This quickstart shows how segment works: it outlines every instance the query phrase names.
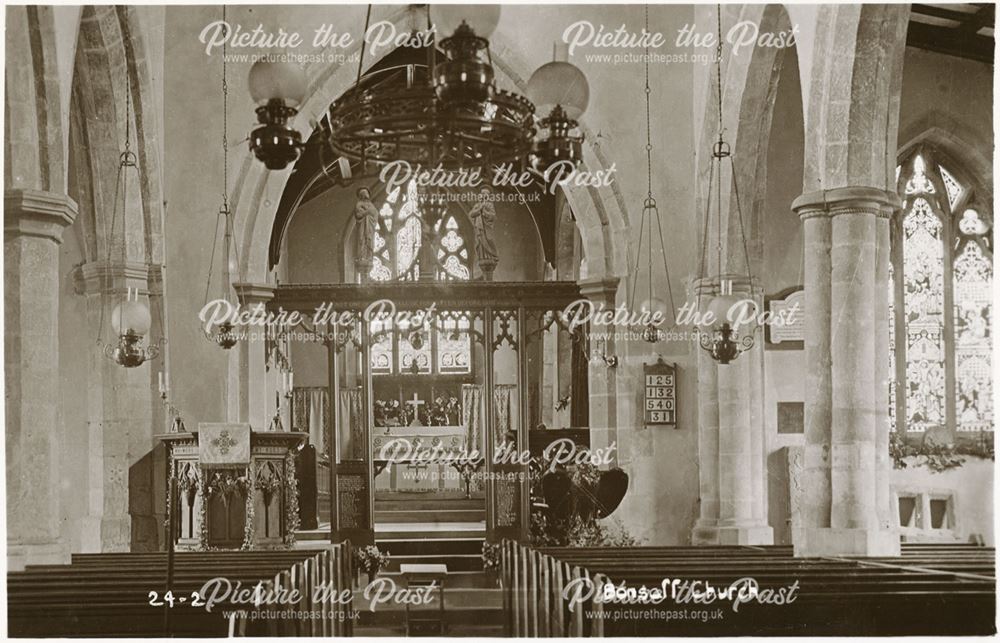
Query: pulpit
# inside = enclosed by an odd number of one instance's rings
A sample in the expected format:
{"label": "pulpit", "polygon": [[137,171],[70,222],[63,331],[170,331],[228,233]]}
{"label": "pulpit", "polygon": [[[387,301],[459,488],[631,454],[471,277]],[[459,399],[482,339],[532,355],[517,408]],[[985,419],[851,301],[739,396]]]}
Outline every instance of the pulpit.
{"label": "pulpit", "polygon": [[309,435],[302,432],[253,432],[247,424],[223,424],[201,423],[198,431],[159,435],[168,450],[168,489],[174,485],[176,489],[173,500],[168,496],[168,513],[171,519],[176,550],[239,549],[283,549],[292,547],[298,523],[298,495],[294,456],[299,446],[305,444]]}

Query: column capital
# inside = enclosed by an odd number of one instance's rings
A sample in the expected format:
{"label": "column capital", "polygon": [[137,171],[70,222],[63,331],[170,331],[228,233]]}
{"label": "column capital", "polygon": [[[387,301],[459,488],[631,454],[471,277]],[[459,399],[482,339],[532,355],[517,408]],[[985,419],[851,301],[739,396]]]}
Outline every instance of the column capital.
{"label": "column capital", "polygon": [[58,244],[62,239],[63,230],[74,222],[78,211],[77,203],[67,195],[45,191],[21,189],[11,189],[4,192],[4,226],[5,236],[31,236],[51,239]]}
{"label": "column capital", "polygon": [[902,208],[901,200],[896,193],[877,188],[861,186],[852,186],[823,190],[802,194],[793,201],[791,208],[802,220],[822,216],[832,217],[842,214],[866,214],[886,218]]}
{"label": "column capital", "polygon": [[602,278],[596,277],[581,279],[577,282],[580,288],[581,295],[593,301],[614,306],[620,279],[616,277],[606,277]]}
{"label": "column capital", "polygon": [[268,284],[244,283],[234,283],[233,286],[236,292],[241,305],[266,303],[273,299],[276,286]]}
{"label": "column capital", "polygon": [[74,286],[76,294],[84,295],[89,294],[108,293],[125,290],[129,288],[137,288],[142,296],[151,294],[149,286],[149,282],[154,272],[159,275],[159,266],[152,266],[144,262],[131,261],[101,260],[84,263],[77,267],[74,272]]}

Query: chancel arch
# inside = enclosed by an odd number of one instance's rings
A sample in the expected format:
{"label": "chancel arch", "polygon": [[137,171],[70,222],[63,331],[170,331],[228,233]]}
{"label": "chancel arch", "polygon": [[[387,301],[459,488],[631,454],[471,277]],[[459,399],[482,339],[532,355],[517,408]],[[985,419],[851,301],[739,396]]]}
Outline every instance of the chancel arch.
{"label": "chancel arch", "polygon": [[[275,240],[287,251],[287,242],[282,236],[288,221],[277,220],[283,200],[289,197],[284,187],[290,179],[288,172],[267,172],[248,154],[237,177],[233,204],[236,215],[236,234],[241,241],[239,279],[245,283],[273,283],[275,275],[280,282],[290,277],[282,269],[268,277]],[[603,284],[595,298],[611,306],[617,277],[627,271],[625,244],[627,224],[616,186],[602,188],[566,186],[556,192],[572,208],[573,218],[582,246],[578,259],[586,264],[587,279]],[[266,424],[279,406],[269,392],[267,370],[253,365],[265,362],[268,349],[263,343],[251,341],[230,356],[229,411],[233,419],[248,419],[255,424]],[[325,64],[306,70],[311,82],[297,122],[318,123],[330,101],[355,83],[357,70],[345,65]],[[505,39],[515,37],[501,30],[490,38],[497,48],[493,55],[500,84],[510,83],[522,90],[531,67],[496,52],[513,51]],[[523,278],[544,279],[545,263],[549,256],[536,262],[499,264],[497,279],[503,271],[514,269]],[[584,169],[606,169],[610,165],[599,150],[588,145],[584,155]],[[613,381],[614,372],[591,368],[590,376]],[[389,19],[400,27],[414,17],[394,13]],[[341,280],[355,268],[345,259],[342,263]],[[372,57],[374,66],[391,55],[391,50]],[[613,427],[617,421],[612,413],[599,426]],[[581,366],[562,373],[565,379],[574,371],[579,377],[586,370]],[[586,354],[577,350],[576,362],[587,363]],[[577,409],[583,408],[585,402],[577,398],[573,403]],[[497,235],[508,234],[506,228],[497,226]],[[594,387],[583,387],[576,392],[583,395]],[[351,193],[362,184],[355,180],[351,185]],[[556,195],[544,194],[543,199],[552,200]],[[532,236],[541,234],[536,227]],[[305,138],[315,133],[305,132]]]}
{"label": "chancel arch", "polygon": [[[268,414],[277,412],[298,429],[308,428],[317,456],[316,478],[319,495],[318,525],[336,521],[342,531],[353,527],[330,501],[330,490],[349,484],[342,479],[372,460],[373,508],[376,521],[387,522],[393,503],[414,502],[417,493],[444,515],[464,514],[475,522],[484,518],[490,491],[470,472],[432,465],[431,480],[420,478],[428,466],[382,461],[377,450],[390,440],[463,441],[466,447],[481,454],[490,435],[511,436],[522,442],[541,425],[551,428],[587,427],[587,392],[588,358],[581,338],[542,320],[538,290],[547,282],[559,292],[548,303],[558,309],[580,295],[574,279],[583,260],[582,243],[565,198],[541,194],[537,187],[526,190],[523,201],[500,191],[485,198],[474,189],[429,190],[410,181],[387,190],[364,179],[308,193],[272,234],[282,234],[275,303],[284,307],[306,301],[308,291],[336,293],[335,306],[346,295],[362,309],[384,298],[405,309],[433,306],[442,309],[432,320],[418,323],[377,319],[354,328],[352,338],[336,346],[294,341],[276,348],[288,358],[270,362],[270,369],[293,368],[296,382],[289,406],[268,403]],[[377,223],[372,234],[370,256],[361,260],[359,245],[365,226],[356,213],[370,207]],[[509,298],[492,300],[478,293],[499,288],[523,293],[526,310]],[[486,273],[480,246],[487,234],[497,258]],[[479,218],[489,214],[492,232],[483,232]],[[370,429],[364,428],[366,408],[371,408]],[[495,318],[495,326],[487,331],[486,316]],[[365,372],[363,354],[369,354],[370,368]],[[332,471],[340,483],[327,483]],[[339,395],[330,397],[336,381]],[[502,520],[490,518],[491,529]]]}

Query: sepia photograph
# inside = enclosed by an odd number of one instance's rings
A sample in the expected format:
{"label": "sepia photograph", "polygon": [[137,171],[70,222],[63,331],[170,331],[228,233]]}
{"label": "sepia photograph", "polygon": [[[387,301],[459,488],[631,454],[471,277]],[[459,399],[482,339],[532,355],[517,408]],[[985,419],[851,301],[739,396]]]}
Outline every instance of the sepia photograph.
{"label": "sepia photograph", "polygon": [[4,295],[5,633],[10,638],[433,637],[462,638],[996,636],[993,276],[995,3],[450,4],[4,4]]}

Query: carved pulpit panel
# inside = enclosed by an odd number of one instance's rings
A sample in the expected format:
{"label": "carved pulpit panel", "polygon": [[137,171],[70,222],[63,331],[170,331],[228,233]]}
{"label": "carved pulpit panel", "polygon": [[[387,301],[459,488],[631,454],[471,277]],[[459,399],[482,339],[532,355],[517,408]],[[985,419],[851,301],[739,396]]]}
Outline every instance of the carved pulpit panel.
{"label": "carved pulpit panel", "polygon": [[294,533],[298,526],[298,496],[294,454],[296,448],[308,435],[297,432],[275,432],[253,433],[246,424],[202,423],[196,433],[171,433],[157,436],[167,444],[169,457],[168,475],[177,481],[176,505],[167,507],[174,525],[177,550],[234,549],[284,549],[294,545]]}

